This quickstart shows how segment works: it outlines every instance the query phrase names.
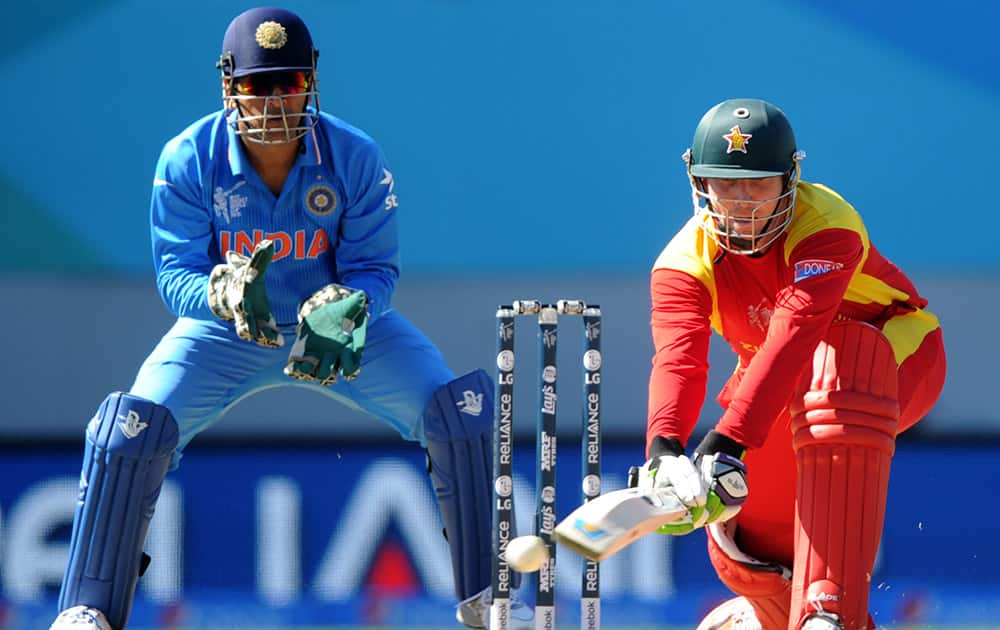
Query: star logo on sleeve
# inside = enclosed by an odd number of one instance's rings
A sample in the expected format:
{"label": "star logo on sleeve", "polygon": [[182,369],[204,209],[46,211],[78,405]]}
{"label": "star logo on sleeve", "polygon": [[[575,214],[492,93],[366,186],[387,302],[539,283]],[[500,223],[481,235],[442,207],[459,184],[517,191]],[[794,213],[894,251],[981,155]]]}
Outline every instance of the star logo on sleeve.
{"label": "star logo on sleeve", "polygon": [[739,124],[731,128],[729,133],[722,136],[729,143],[726,152],[727,154],[739,151],[747,155],[747,145],[753,134],[743,134],[740,129]]}
{"label": "star logo on sleeve", "polygon": [[384,205],[385,210],[389,211],[399,206],[397,195],[393,193],[394,187],[394,179],[392,173],[383,167],[384,178],[378,183],[388,186],[388,194],[385,200]]}
{"label": "star logo on sleeve", "polygon": [[392,192],[394,188],[394,179],[392,173],[383,167],[383,171],[384,177],[379,183],[383,185],[387,185],[389,188],[389,192]]}

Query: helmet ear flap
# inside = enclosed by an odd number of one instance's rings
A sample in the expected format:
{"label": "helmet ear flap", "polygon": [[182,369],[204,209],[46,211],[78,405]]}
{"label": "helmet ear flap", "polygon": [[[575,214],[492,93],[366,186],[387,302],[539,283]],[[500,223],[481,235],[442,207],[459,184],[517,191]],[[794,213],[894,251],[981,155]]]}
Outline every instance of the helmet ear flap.
{"label": "helmet ear flap", "polygon": [[222,81],[222,95],[224,108],[229,109],[229,104],[226,98],[232,94],[234,89],[233,82],[233,75],[235,64],[233,54],[230,50],[221,54],[215,66],[220,70]]}
{"label": "helmet ear flap", "polygon": [[229,50],[220,55],[219,59],[216,63],[216,67],[220,70],[222,81],[222,94],[223,106],[225,110],[235,109],[236,105],[228,98],[235,94],[235,80],[234,76],[235,63],[233,53]]}
{"label": "helmet ear flap", "polygon": [[220,59],[216,62],[216,66],[221,72],[223,78],[228,79],[232,78],[235,66],[233,54],[231,51],[226,51],[220,55]]}
{"label": "helmet ear flap", "polygon": [[801,163],[806,157],[806,152],[802,150],[798,149],[793,152],[791,159],[791,168],[785,173],[785,190],[789,190],[793,187],[796,186],[801,178]]}

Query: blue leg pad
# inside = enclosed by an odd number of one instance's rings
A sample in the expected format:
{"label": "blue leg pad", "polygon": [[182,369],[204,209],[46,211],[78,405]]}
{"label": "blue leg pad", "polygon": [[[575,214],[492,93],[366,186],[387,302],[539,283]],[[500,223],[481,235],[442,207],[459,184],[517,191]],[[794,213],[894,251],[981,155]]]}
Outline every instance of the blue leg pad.
{"label": "blue leg pad", "polygon": [[138,397],[118,392],[109,395],[88,425],[79,498],[75,512],[68,564],[59,599],[60,611],[78,605],[94,607],[104,612],[114,629],[124,629],[130,612],[139,574],[144,542],[171,456],[178,443],[178,426],[168,408]]}
{"label": "blue leg pad", "polygon": [[424,413],[424,422],[429,468],[451,554],[456,591],[460,601],[480,592],[492,582],[492,479],[493,383],[483,370],[476,370],[442,386],[435,392]]}

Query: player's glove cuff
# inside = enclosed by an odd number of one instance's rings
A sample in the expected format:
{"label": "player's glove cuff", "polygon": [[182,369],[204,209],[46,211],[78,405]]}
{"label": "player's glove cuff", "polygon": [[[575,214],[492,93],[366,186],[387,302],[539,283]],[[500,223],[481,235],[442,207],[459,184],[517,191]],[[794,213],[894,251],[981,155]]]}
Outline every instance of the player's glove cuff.
{"label": "player's glove cuff", "polygon": [[665,455],[678,456],[684,455],[684,446],[680,441],[675,438],[671,438],[660,436],[655,436],[651,442],[648,451],[648,457],[650,459]]}
{"label": "player's glove cuff", "polygon": [[222,321],[234,321],[234,313],[227,301],[227,292],[232,276],[232,268],[226,264],[219,264],[214,267],[210,274],[207,287],[207,302],[212,313]]}
{"label": "player's glove cuff", "polygon": [[697,447],[693,465],[698,469],[707,492],[706,509],[708,514],[707,523],[723,522],[732,518],[740,511],[748,493],[746,466],[741,459],[746,450],[743,445],[725,435],[711,430]]}
{"label": "player's glove cuff", "polygon": [[719,432],[712,430],[703,438],[696,450],[696,454],[703,455],[707,455],[715,453],[723,453],[739,460],[742,460],[747,448],[735,440]]}

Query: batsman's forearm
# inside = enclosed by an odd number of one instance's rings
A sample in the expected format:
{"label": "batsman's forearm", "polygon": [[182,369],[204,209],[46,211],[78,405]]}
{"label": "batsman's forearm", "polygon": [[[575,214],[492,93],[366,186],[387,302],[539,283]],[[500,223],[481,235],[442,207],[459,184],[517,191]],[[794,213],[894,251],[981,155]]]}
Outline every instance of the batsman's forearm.
{"label": "batsman's forearm", "polygon": [[651,280],[651,331],[656,351],[650,376],[647,418],[647,453],[657,436],[674,437],[683,442],[689,437],[695,426],[706,394],[708,375],[708,355],[711,335],[710,318],[712,311],[712,297],[707,288],[695,278],[683,272],[671,269],[658,269],[653,272]]}

